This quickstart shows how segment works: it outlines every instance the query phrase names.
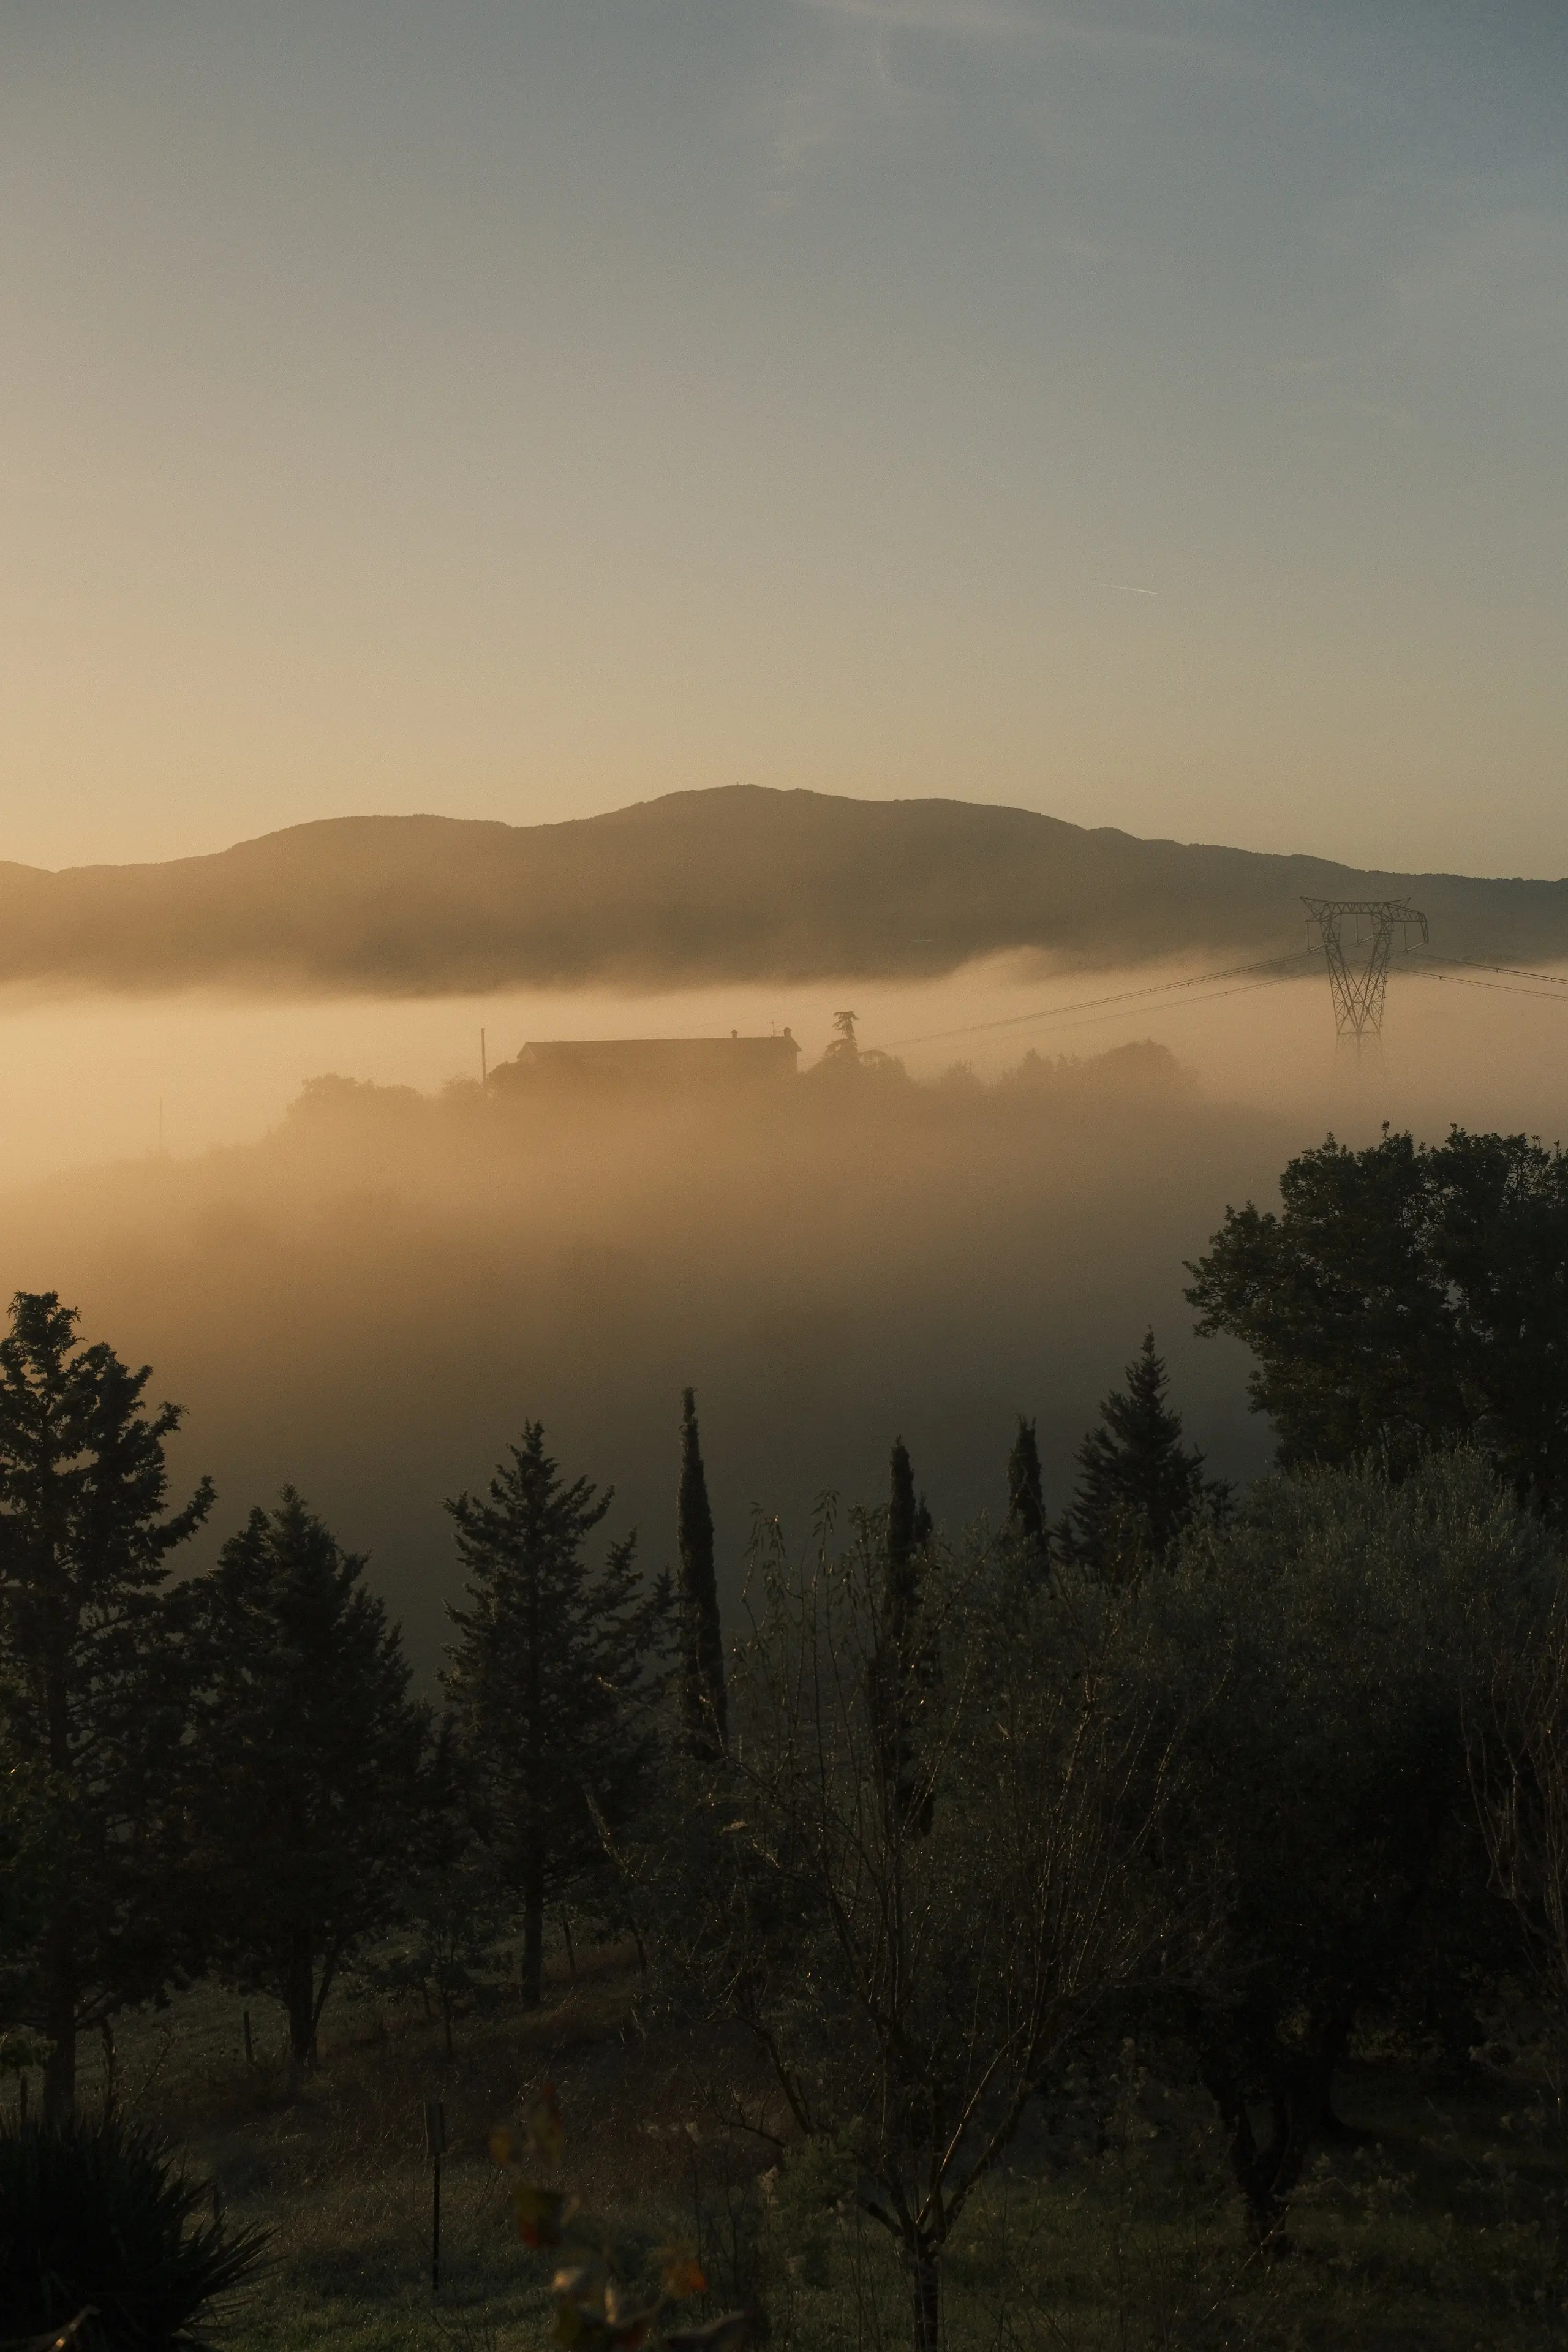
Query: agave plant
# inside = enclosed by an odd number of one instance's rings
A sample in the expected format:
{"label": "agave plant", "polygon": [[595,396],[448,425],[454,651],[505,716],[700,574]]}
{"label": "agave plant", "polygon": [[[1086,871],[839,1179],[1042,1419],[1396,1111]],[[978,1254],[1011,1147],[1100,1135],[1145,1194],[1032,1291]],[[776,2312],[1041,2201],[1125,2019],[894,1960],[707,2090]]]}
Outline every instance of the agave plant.
{"label": "agave plant", "polygon": [[0,2126],[0,2308],[7,2338],[21,2343],[68,2341],[75,2352],[207,2352],[203,2328],[216,2303],[256,2272],[268,2233],[254,2228],[232,2232],[212,2210],[210,2185],[186,2176],[156,2132],[110,2116]]}

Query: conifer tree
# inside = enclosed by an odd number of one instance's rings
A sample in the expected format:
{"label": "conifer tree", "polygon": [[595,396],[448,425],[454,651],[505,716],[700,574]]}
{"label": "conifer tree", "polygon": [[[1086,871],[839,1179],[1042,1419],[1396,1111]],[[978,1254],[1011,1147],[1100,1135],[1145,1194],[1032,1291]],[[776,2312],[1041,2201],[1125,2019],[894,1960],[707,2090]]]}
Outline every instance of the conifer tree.
{"label": "conifer tree", "polygon": [[364,1582],[365,1559],[345,1551],[297,1493],[286,1488],[274,1513],[255,1509],[199,1588],[203,1668],[196,1721],[196,1810],[214,1920],[215,1958],[233,1982],[274,1996],[286,2007],[294,2075],[313,2063],[319,2021],[334,1980],[357,1945],[389,1927],[417,1863],[429,1711],[409,1698],[410,1673],[397,1629]]}
{"label": "conifer tree", "polygon": [[604,1831],[622,1824],[642,1801],[656,1759],[654,1716],[672,1604],[668,1577],[648,1589],[637,1565],[635,1534],[611,1546],[605,1566],[595,1574],[584,1558],[584,1545],[607,1514],[612,1497],[581,1476],[569,1484],[544,1448],[542,1424],[529,1422],[481,1499],[465,1495],[448,1503],[466,1581],[466,1605],[448,1611],[458,1633],[443,1679],[472,1765],[482,1824],[503,1881],[521,1901],[523,1930],[522,1995],[527,2007],[541,2001],[545,1906],[568,1892],[602,1860]]}
{"label": "conifer tree", "polygon": [[183,1418],[179,1407],[142,1408],[149,1368],[132,1372],[106,1344],[79,1344],[76,1314],[50,1293],[16,1295],[0,1351],[0,1735],[7,1761],[46,1773],[51,1822],[45,1881],[37,1891],[37,1937],[15,1989],[15,2013],[47,2037],[46,2109],[61,2118],[74,2106],[77,2033],[162,1990],[179,1966],[179,1784],[184,1693],[178,1599],[164,1592],[167,1558],[207,1517],[214,1491],[205,1478],[184,1508],[166,1518],[165,1444]]}
{"label": "conifer tree", "polygon": [[882,1638],[872,1665],[871,1709],[877,1726],[883,1782],[888,1801],[900,1818],[929,1825],[931,1795],[921,1788],[917,1763],[918,1730],[922,1692],[932,1666],[920,1641],[921,1559],[933,1531],[931,1512],[917,1493],[910,1454],[900,1436],[891,1449],[881,1609]]}
{"label": "conifer tree", "polygon": [[727,1739],[727,1708],[721,1626],[716,1584],[713,1523],[707,1489],[692,1388],[683,1391],[681,1467],[678,1500],[681,1662],[679,1692],[684,1741],[689,1754],[710,1757],[721,1752]]}
{"label": "conifer tree", "polygon": [[1181,1418],[1167,1403],[1168,1374],[1151,1329],[1125,1373],[1126,1391],[1113,1391],[1102,1401],[1100,1423],[1087,1434],[1077,1454],[1079,1475],[1072,1504],[1059,1531],[1067,1552],[1113,1580],[1128,1577],[1167,1557],[1179,1533],[1205,1510],[1222,1509],[1229,1490],[1226,1483],[1205,1477],[1202,1452],[1184,1446]]}
{"label": "conifer tree", "polygon": [[1016,1538],[1027,1555],[1039,1559],[1047,1552],[1047,1533],[1041,1466],[1035,1422],[1018,1415],[1017,1432],[1007,1465],[1008,1522]]}

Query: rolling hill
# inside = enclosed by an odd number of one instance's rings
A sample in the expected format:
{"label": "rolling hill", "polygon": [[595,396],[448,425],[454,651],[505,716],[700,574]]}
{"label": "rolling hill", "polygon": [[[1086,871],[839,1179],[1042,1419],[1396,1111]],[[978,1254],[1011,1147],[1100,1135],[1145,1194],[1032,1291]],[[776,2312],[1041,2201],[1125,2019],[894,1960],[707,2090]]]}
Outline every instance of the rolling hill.
{"label": "rolling hill", "polygon": [[0,982],[144,992],[216,985],[258,991],[422,995],[587,983],[649,987],[722,982],[941,974],[987,952],[1032,948],[1081,969],[1222,952],[1288,953],[1304,944],[1301,896],[1408,896],[1432,918],[1434,948],[1459,955],[1527,961],[1568,954],[1568,882],[1365,872],[1327,861],[1135,837],[1010,808],[942,800],[863,802],[805,792],[740,787],[675,794],[589,819],[532,827],[430,816],[338,818],[303,824],[210,856],[155,864],[45,870],[0,862]]}

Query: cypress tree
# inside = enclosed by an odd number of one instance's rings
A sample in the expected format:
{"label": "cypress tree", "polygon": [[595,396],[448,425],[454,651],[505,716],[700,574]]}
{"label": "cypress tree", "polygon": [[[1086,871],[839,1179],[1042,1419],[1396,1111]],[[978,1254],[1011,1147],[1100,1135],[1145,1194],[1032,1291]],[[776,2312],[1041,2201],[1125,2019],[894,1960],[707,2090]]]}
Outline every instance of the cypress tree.
{"label": "cypress tree", "polygon": [[1041,1466],[1035,1422],[1018,1415],[1017,1432],[1007,1465],[1008,1521],[1013,1533],[1027,1556],[1041,1558],[1047,1553],[1047,1544]]}
{"label": "cypress tree", "polygon": [[392,1925],[419,1858],[429,1712],[409,1698],[410,1669],[383,1602],[364,1586],[365,1559],[346,1552],[296,1492],[286,1488],[274,1513],[256,1508],[197,1591],[205,1637],[197,1718],[197,1818],[203,1832],[219,1967],[240,1988],[268,1992],[286,2007],[294,2074],[313,2063],[320,2016],[341,1968],[357,1945]]}
{"label": "cypress tree", "polygon": [[895,1439],[891,1454],[886,1548],[886,1620],[894,1646],[900,1649],[906,1642],[918,1600],[917,1550],[921,1540],[920,1514],[910,1458],[901,1436]]}
{"label": "cypress tree", "polygon": [[910,1457],[900,1436],[892,1446],[885,1543],[881,1642],[871,1665],[870,1704],[877,1732],[882,1778],[889,1804],[901,1821],[929,1829],[931,1811],[931,1790],[921,1788],[916,1762],[917,1735],[922,1692],[933,1664],[920,1643],[921,1557],[932,1534],[932,1519],[923,1497],[918,1497]]}
{"label": "cypress tree", "polygon": [[680,1572],[681,1661],[680,1702],[684,1740],[689,1754],[710,1757],[721,1752],[727,1741],[727,1706],[721,1627],[716,1584],[713,1523],[706,1485],[693,1389],[683,1390],[680,1475],[678,1499],[678,1535]]}
{"label": "cypress tree", "polygon": [[79,1345],[76,1314],[50,1293],[16,1295],[0,1355],[0,1721],[6,1762],[26,1764],[46,1777],[51,1830],[35,1905],[37,1937],[14,1984],[14,2014],[49,2039],[44,2095],[47,2114],[61,2119],[74,2107],[76,2037],[127,2006],[155,1997],[177,1970],[184,1934],[179,1899],[181,1752],[185,1698],[180,1595],[164,1592],[167,1558],[205,1518],[215,1497],[205,1478],[183,1509],[165,1519],[165,1444],[183,1419],[178,1406],[142,1409],[149,1368],[132,1372],[106,1344]]}
{"label": "cypress tree", "polygon": [[1166,1557],[1182,1530],[1205,1510],[1223,1509],[1229,1486],[1205,1476],[1202,1452],[1184,1446],[1181,1416],[1168,1405],[1168,1372],[1150,1330],[1125,1374],[1126,1391],[1113,1391],[1102,1401],[1100,1424],[1087,1434],[1076,1455],[1080,1475],[1061,1532],[1068,1552],[1110,1579],[1123,1579]]}
{"label": "cypress tree", "polygon": [[584,1558],[584,1545],[607,1515],[612,1497],[581,1476],[568,1484],[544,1448],[542,1424],[530,1422],[480,1498],[465,1495],[448,1502],[466,1582],[466,1605],[447,1612],[458,1633],[443,1679],[470,1762],[480,1825],[503,1884],[521,1901],[522,1997],[529,2008],[541,2002],[545,1907],[574,1888],[603,1859],[603,1831],[625,1823],[647,1791],[656,1754],[654,1707],[662,1687],[655,1667],[664,1655],[672,1601],[668,1577],[646,1588],[637,1563],[635,1533],[614,1545],[596,1575]]}

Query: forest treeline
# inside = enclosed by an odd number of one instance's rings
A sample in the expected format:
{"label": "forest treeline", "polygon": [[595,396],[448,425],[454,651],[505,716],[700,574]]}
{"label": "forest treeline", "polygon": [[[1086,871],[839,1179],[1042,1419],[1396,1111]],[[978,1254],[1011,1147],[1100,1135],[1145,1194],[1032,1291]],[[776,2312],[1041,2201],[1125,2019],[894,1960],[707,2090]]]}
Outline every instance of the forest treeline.
{"label": "forest treeline", "polygon": [[117,2016],[205,1973],[283,2004],[295,2074],[312,2068],[324,2002],[347,1970],[424,1994],[451,2035],[475,2005],[541,2000],[546,1933],[623,1937],[641,1955],[648,2005],[747,2027],[766,2058],[794,2138],[830,2153],[903,2261],[918,2352],[939,2341],[943,2248],[1033,2102],[1051,2103],[1131,2032],[1191,2070],[1213,2100],[1254,2239],[1278,2244],[1307,2160],[1335,2123],[1335,2071],[1369,2018],[1394,2019],[1420,2048],[1462,2062],[1500,1986],[1528,1982],[1541,2023],[1532,2059],[1554,2098],[1568,2093],[1568,1156],[1524,1138],[1458,1133],[1433,1148],[1395,1134],[1358,1153],[1330,1140],[1285,1169],[1278,1211],[1228,1210],[1187,1290],[1204,1330],[1246,1342],[1279,1466],[1242,1493],[1215,1479],[1185,1437],[1152,1332],[1081,1444],[1072,1493],[1047,1496],[1031,1420],[996,1435],[1007,1503],[995,1525],[942,1528],[899,1438],[879,1506],[822,1511],[804,1546],[759,1521],[741,1622],[723,1626],[696,1396],[671,1415],[674,1565],[651,1570],[605,1487],[562,1466],[531,1421],[483,1486],[447,1503],[460,1582],[437,1701],[424,1700],[365,1566],[292,1489],[244,1520],[205,1573],[180,1576],[180,1551],[216,1507],[210,1483],[172,1497],[165,1450],[182,1417],[50,1293],[18,1294],[0,1350],[0,2018],[10,2069],[42,2069],[47,2115],[69,2115],[80,2036],[112,2038]]}

